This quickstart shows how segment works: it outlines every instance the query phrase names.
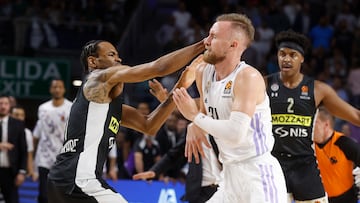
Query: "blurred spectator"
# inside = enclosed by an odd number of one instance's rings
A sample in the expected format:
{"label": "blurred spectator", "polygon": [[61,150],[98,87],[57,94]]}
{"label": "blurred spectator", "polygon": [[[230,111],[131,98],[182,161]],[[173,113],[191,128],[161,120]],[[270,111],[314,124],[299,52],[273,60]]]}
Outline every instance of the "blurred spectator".
{"label": "blurred spectator", "polygon": [[[125,151],[124,146],[125,140],[125,136],[126,136],[124,131],[120,129],[116,137],[116,144],[117,156],[116,160],[117,168],[117,175],[119,179],[130,179],[131,176],[129,175],[133,173],[134,168],[130,169],[127,167],[125,166],[129,165],[125,162],[128,160],[128,151]],[[134,167],[134,162],[133,165]]]}
{"label": "blurred spectator", "polygon": [[289,29],[291,27],[290,22],[287,16],[284,14],[283,9],[282,7],[276,4],[278,2],[274,1],[268,1],[269,15],[268,13],[267,21],[270,28],[276,33],[280,32],[281,31]]}
{"label": "blurred spectator", "polygon": [[177,9],[174,10],[172,14],[175,20],[175,27],[180,30],[184,30],[188,28],[189,23],[192,17],[191,13],[187,10],[185,2],[182,0],[178,0],[178,5]]}
{"label": "blurred spectator", "polygon": [[291,28],[294,25],[297,15],[301,8],[299,4],[298,5],[298,1],[294,0],[288,0],[284,2],[283,11],[285,15],[286,15],[289,21]]}
{"label": "blurred spectator", "polygon": [[172,51],[176,50],[184,46],[185,44],[185,42],[181,31],[177,29],[174,32],[172,37],[171,40],[166,43],[163,47],[163,51],[164,53],[168,53]]}
{"label": "blurred spectator", "polygon": [[[333,81],[332,87],[336,92],[339,97],[345,101],[349,103],[349,97],[347,91],[344,87],[342,78],[338,76],[334,76]],[[334,124],[333,128],[337,131],[341,131],[343,124],[345,124],[345,121],[339,118],[334,118]]]}
{"label": "blurred spectator", "polygon": [[[25,132],[27,147],[27,175],[31,177],[34,181],[35,179],[34,169],[33,158],[34,151],[33,136],[31,130],[27,128],[25,128]],[[25,122],[26,113],[24,108],[20,106],[13,106],[11,112],[11,116],[14,118],[22,121]]]}
{"label": "blurred spectator", "polygon": [[156,141],[154,136],[150,135],[143,135],[143,137],[139,140],[135,146],[134,151],[135,151],[134,155],[135,159],[135,165],[136,173],[138,173],[146,171],[150,169],[152,165],[159,161],[161,157],[160,154],[160,148],[158,142]]}
{"label": "blurred spectator", "polygon": [[[117,164],[120,171],[119,177],[130,178],[134,174],[135,170],[135,156],[134,158],[135,152],[135,145],[138,141],[140,139],[143,137],[143,134],[134,130],[128,128],[122,127],[120,127],[119,135],[117,135],[117,143],[118,151],[117,155],[118,159],[118,164]],[[137,109],[142,112],[143,115],[145,116],[149,114],[151,110],[148,102],[142,101],[144,102],[139,102],[137,105]],[[125,169],[126,171],[123,170]]]}
{"label": "blurred spectator", "polygon": [[337,26],[334,33],[333,42],[333,46],[338,49],[342,54],[346,60],[346,61],[348,65],[351,61],[352,53],[352,46],[355,37],[354,36],[354,32],[349,29],[348,22],[345,20],[341,20],[337,25]]}
{"label": "blurred spectator", "polygon": [[332,51],[332,55],[325,60],[326,67],[328,67],[331,75],[334,76],[339,76],[343,78],[347,76],[348,72],[347,67],[347,61],[340,49],[336,48],[335,47]]}
{"label": "blurred spectator", "polygon": [[14,118],[10,117],[10,102],[9,97],[0,94],[0,163],[0,189],[6,203],[19,203],[18,187],[24,182],[26,174],[27,156],[27,148],[26,143],[24,123]]}
{"label": "blurred spectator", "polygon": [[187,29],[183,30],[183,36],[185,45],[189,45],[201,40],[202,38],[203,40],[206,36],[204,31],[201,27],[196,21],[194,18],[192,18],[189,23],[189,25]]}
{"label": "blurred spectator", "polygon": [[297,14],[294,24],[292,25],[292,29],[297,32],[301,33],[306,34],[309,32],[311,22],[310,13],[310,6],[309,2],[304,1],[302,5],[302,7]]}
{"label": "blurred spectator", "polygon": [[356,25],[356,18],[354,14],[351,10],[351,3],[345,1],[345,2],[342,3],[342,7],[340,12],[337,12],[335,21],[334,25],[337,26],[338,26],[345,23],[350,32],[351,32],[355,29]]}
{"label": "blurred spectator", "polygon": [[360,108],[360,59],[355,59],[352,64],[347,79],[347,86],[350,92],[351,96],[350,103],[357,108]]}
{"label": "blurred spectator", "polygon": [[[352,58],[356,59],[354,60],[359,60],[360,58],[360,25],[358,26],[354,32],[354,40],[352,44]],[[360,15],[359,18],[360,20]],[[358,61],[357,63],[359,63]]]}
{"label": "blurred spectator", "polygon": [[329,23],[329,18],[327,15],[323,15],[320,19],[317,25],[316,25],[310,29],[310,31],[309,36],[312,42],[312,48],[317,51],[320,47],[324,49],[327,54],[330,50],[331,44],[331,39],[332,41],[334,31],[332,26]]}
{"label": "blurred spectator", "polygon": [[168,16],[164,24],[162,24],[160,28],[156,33],[156,39],[159,45],[163,46],[169,42],[170,41],[171,41],[174,35],[175,29],[176,31],[175,22],[175,18],[172,16]]}
{"label": "blurred spectator", "polygon": [[177,118],[175,114],[173,112],[168,118],[165,123],[156,134],[156,140],[158,141],[160,148],[160,154],[163,155],[171,148],[175,146],[177,138],[176,135],[176,130]]}
{"label": "blurred spectator", "polygon": [[68,119],[72,103],[64,97],[65,93],[65,85],[63,80],[59,79],[52,79],[50,86],[50,92],[52,99],[40,105],[38,109],[38,120],[33,132],[34,138],[34,145],[36,150],[35,163],[38,168],[39,182],[39,194],[38,199],[39,203],[47,203],[47,177],[50,169],[53,165],[56,159],[56,155],[60,152],[63,144],[65,127]]}
{"label": "blurred spectator", "polygon": [[[263,67],[265,63],[266,57],[269,54],[275,34],[274,30],[273,30],[268,26],[266,21],[264,19],[261,24],[256,30],[256,36],[255,40],[252,44],[251,46],[255,49],[258,55],[258,62],[261,67]],[[255,66],[258,67],[260,66]]]}

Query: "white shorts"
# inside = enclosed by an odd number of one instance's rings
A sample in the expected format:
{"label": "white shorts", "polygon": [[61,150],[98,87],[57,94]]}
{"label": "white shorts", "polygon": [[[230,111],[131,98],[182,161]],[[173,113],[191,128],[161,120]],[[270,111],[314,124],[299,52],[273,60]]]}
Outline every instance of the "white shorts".
{"label": "white shorts", "polygon": [[223,165],[223,180],[220,184],[218,190],[208,202],[209,203],[231,203],[235,202],[258,203],[283,203],[287,202],[287,193],[285,179],[280,165],[276,158],[269,153],[265,154],[255,158],[236,163],[226,164]]}
{"label": "white shorts", "polygon": [[128,203],[123,197],[123,196],[118,193],[117,193],[110,189],[106,188],[102,186],[98,179],[86,179],[84,180],[76,180],[76,185],[86,194],[93,197],[100,203]]}

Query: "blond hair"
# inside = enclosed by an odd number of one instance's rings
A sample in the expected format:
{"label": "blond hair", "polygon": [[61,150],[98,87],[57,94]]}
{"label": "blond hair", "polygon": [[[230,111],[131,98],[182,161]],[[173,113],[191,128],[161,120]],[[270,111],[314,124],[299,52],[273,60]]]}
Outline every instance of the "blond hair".
{"label": "blond hair", "polygon": [[250,44],[254,39],[255,29],[251,21],[247,16],[243,14],[233,13],[229,13],[227,14],[223,14],[219,16],[216,18],[216,22],[223,21],[228,21],[232,23],[232,27],[236,30],[240,30],[244,31],[245,34],[248,39],[247,46],[251,45]]}

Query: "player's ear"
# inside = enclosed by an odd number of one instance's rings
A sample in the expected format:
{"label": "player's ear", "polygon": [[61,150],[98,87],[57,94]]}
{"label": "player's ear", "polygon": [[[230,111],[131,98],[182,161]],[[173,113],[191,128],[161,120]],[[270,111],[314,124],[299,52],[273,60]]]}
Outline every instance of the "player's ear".
{"label": "player's ear", "polygon": [[234,40],[234,41],[231,42],[230,47],[237,47],[238,46],[238,42]]}
{"label": "player's ear", "polygon": [[87,58],[88,66],[91,67],[96,67],[96,58],[94,56],[90,56]]}

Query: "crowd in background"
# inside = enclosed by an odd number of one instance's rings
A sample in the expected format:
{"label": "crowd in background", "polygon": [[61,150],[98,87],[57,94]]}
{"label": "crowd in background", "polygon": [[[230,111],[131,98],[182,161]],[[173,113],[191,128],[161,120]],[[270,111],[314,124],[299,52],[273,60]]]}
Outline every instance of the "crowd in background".
{"label": "crowd in background", "polygon": [[[255,40],[245,53],[243,58],[251,65],[257,68],[265,75],[278,71],[276,52],[274,44],[274,35],[280,31],[290,29],[304,34],[308,36],[312,43],[312,50],[303,65],[303,72],[332,86],[341,98],[360,109],[360,33],[360,0],[350,0],[346,1],[336,0],[323,1],[317,0],[306,1],[302,0],[272,0],[268,1],[252,0],[209,0],[205,1],[181,0],[166,4],[156,1],[149,0],[146,7],[152,15],[161,16],[160,24],[154,24],[152,29],[157,31],[153,36],[157,47],[141,47],[150,53],[156,49],[160,55],[169,52],[200,40],[207,36],[206,32],[216,16],[222,13],[237,12],[246,14],[252,21],[256,30]],[[103,39],[118,43],[123,35],[130,17],[130,12],[139,1],[111,0],[102,1],[88,0],[56,0],[52,1],[36,0],[0,0],[0,54],[7,55],[36,56],[36,52],[42,48],[74,50],[78,51],[85,42],[91,39]],[[110,178],[117,179],[131,179],[133,174],[147,170],[179,140],[184,135],[188,121],[176,110],[168,119],[156,135],[145,135],[122,127],[116,139],[117,146],[115,154],[116,162],[115,166],[116,176],[112,172],[112,165],[107,166]],[[157,101],[148,92],[148,87],[146,83],[141,83],[128,88],[132,89],[124,92],[128,94],[128,103],[142,110],[145,115],[149,113]],[[161,180],[183,180],[186,173],[186,159],[179,163],[174,163],[174,169],[160,176]],[[360,142],[360,130],[356,127],[338,119],[335,122],[335,129],[343,132]],[[176,73],[160,79],[163,86],[170,90],[180,74]],[[18,26],[22,21],[26,21],[26,26]],[[23,40],[17,31],[24,32]],[[192,88],[194,95],[197,88]],[[27,106],[23,104],[26,111]]]}

